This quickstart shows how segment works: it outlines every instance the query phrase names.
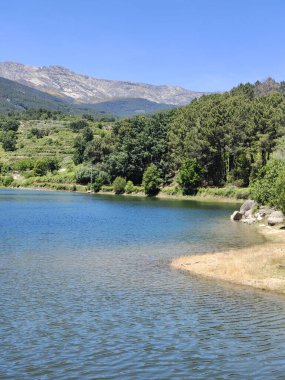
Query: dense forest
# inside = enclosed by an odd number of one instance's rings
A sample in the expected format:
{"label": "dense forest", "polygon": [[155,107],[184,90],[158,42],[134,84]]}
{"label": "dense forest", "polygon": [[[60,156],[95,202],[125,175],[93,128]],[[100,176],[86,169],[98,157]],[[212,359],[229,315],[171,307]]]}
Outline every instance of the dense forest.
{"label": "dense forest", "polygon": [[[25,179],[43,176],[59,178],[61,172],[65,182],[76,183],[93,187],[95,191],[113,189],[116,193],[124,192],[127,185],[127,192],[138,191],[142,185],[147,194],[154,195],[161,189],[167,188],[173,193],[193,194],[204,188],[232,186],[242,188],[250,186],[254,195],[262,202],[275,203],[269,196],[259,194],[268,170],[273,173],[273,166],[279,168],[270,180],[271,187],[277,177],[280,185],[280,176],[283,166],[285,143],[285,82],[278,83],[270,78],[264,82],[242,84],[226,93],[206,95],[184,107],[147,116],[139,116],[105,124],[97,121],[91,115],[86,115],[82,118],[42,110],[23,113],[11,113],[0,121],[2,149],[6,152],[2,154],[1,165],[3,178],[14,171],[21,172]],[[45,154],[41,151],[34,155],[25,147],[37,144],[39,139],[47,140],[52,148],[56,134],[63,134],[62,142],[57,142],[57,149],[49,149],[45,143]],[[69,148],[64,155],[60,144],[65,144],[68,139]],[[57,162],[50,166],[50,151]],[[25,167],[24,160],[29,160],[30,164]],[[70,172],[68,179],[63,175]],[[38,170],[42,164],[44,170]]]}

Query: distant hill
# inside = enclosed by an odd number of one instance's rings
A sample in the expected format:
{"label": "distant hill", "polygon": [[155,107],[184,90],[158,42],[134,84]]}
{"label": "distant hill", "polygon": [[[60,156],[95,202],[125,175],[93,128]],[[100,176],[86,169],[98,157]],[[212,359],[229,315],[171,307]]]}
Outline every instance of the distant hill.
{"label": "distant hill", "polygon": [[99,103],[111,100],[126,98],[127,99],[145,99],[152,102],[181,106],[189,103],[194,99],[202,96],[205,92],[195,92],[179,87],[163,85],[159,86],[141,83],[137,83],[122,81],[100,79],[80,74],[75,73],[66,68],[60,66],[36,67],[13,62],[0,62],[0,76],[20,83],[47,93],[58,96],[69,101],[74,101],[78,103]]}
{"label": "distant hill", "polygon": [[126,117],[139,114],[152,113],[161,110],[172,108],[172,105],[160,104],[142,99],[119,99],[96,104],[76,104],[73,100],[55,96],[35,89],[4,78],[0,78],[0,112],[17,111],[23,111],[29,109],[37,109],[42,108],[55,111],[60,111],[69,114],[81,114],[88,113],[96,117],[99,117],[109,115],[114,115],[120,117]]}
{"label": "distant hill", "polygon": [[29,109],[33,109],[44,108],[51,110],[61,111],[67,113],[71,112],[71,108],[70,104],[60,98],[48,94],[10,80],[4,78],[0,78],[0,112],[13,111],[21,111]]}
{"label": "distant hill", "polygon": [[93,109],[99,111],[103,111],[109,114],[113,114],[119,117],[128,117],[137,115],[142,114],[149,114],[168,109],[175,108],[175,106],[168,104],[164,104],[160,103],[152,102],[148,100],[139,98],[125,98],[123,99],[117,99],[99,103],[95,104],[89,104],[85,105],[90,108],[88,109]]}

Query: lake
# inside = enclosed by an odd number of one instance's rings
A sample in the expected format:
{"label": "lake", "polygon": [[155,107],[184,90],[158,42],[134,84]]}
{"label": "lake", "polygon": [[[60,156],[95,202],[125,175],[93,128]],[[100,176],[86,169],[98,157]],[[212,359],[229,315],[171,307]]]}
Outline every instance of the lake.
{"label": "lake", "polygon": [[264,243],[264,239],[253,227],[231,222],[228,218],[237,205],[113,196],[22,190],[0,190],[1,229],[0,272],[0,379],[238,379],[285,379],[285,298],[278,295],[198,277],[171,269],[169,263],[173,257]]}

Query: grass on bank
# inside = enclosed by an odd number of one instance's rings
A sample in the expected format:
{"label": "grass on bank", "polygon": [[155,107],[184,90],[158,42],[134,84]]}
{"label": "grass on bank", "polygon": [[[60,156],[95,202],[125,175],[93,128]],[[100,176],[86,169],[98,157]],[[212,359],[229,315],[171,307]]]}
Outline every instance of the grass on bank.
{"label": "grass on bank", "polygon": [[181,257],[173,260],[171,264],[173,268],[181,270],[197,275],[205,276],[210,278],[253,287],[260,289],[273,291],[285,294],[285,250],[284,246],[285,238],[285,231],[263,227],[262,232],[269,238],[268,242],[264,244],[246,248],[222,252]]}

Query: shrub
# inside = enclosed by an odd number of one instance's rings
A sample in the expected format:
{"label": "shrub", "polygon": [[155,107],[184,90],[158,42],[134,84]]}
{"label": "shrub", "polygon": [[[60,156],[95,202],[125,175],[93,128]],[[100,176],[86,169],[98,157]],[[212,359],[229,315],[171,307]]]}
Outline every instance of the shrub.
{"label": "shrub", "polygon": [[29,131],[29,132],[27,137],[29,138],[36,137],[38,139],[45,137],[43,136],[48,136],[49,133],[48,130],[41,129],[34,127]]}
{"label": "shrub", "polygon": [[196,159],[190,159],[183,163],[178,175],[177,180],[178,184],[179,184],[183,191],[183,194],[194,194],[197,192],[197,188],[200,186],[202,178],[202,172],[203,172],[201,167],[198,163]]}
{"label": "shrub", "polygon": [[84,141],[88,142],[92,141],[94,136],[93,133],[92,129],[88,126],[84,128],[82,132],[82,136],[84,140]]}
{"label": "shrub", "polygon": [[282,171],[278,177],[276,181],[275,188],[275,202],[274,202],[277,207],[285,213],[285,171]]}
{"label": "shrub", "polygon": [[7,132],[8,131],[12,131],[17,132],[18,129],[20,125],[20,122],[15,120],[10,120],[0,123],[0,128]]}
{"label": "shrub", "polygon": [[154,196],[158,194],[159,190],[159,186],[161,182],[158,169],[155,164],[151,164],[146,170],[143,175],[143,185],[145,194],[149,196]]}
{"label": "shrub", "polygon": [[145,191],[143,190],[145,189],[141,186],[134,186],[133,191],[133,193],[137,193]]}
{"label": "shrub", "polygon": [[113,183],[113,189],[116,195],[117,194],[123,194],[125,191],[126,184],[126,180],[123,178],[119,176],[117,177],[116,177]]}
{"label": "shrub", "polygon": [[32,170],[34,168],[35,162],[33,159],[29,158],[24,158],[19,160],[14,163],[13,167],[15,170],[22,171]]}
{"label": "shrub", "polygon": [[224,197],[238,199],[247,199],[250,197],[251,193],[251,189],[249,188],[240,188],[233,186],[226,186],[228,187],[224,187],[218,188],[220,187],[206,188],[199,188],[197,192],[197,195],[204,197]]}
{"label": "shrub", "polygon": [[4,174],[8,173],[11,169],[10,165],[7,163],[0,162],[0,173]]}
{"label": "shrub", "polygon": [[9,132],[4,132],[1,137],[2,146],[5,151],[15,151],[16,149],[17,137],[15,132],[11,130],[7,131]]}
{"label": "shrub", "polygon": [[180,191],[182,190],[179,190],[178,186],[170,186],[162,188],[162,193],[164,193],[168,195],[176,195],[182,192]]}
{"label": "shrub", "polygon": [[38,159],[35,164],[34,169],[34,175],[37,176],[44,176],[47,172],[47,167],[46,163],[44,159]]}
{"label": "shrub", "polygon": [[13,182],[13,177],[11,176],[3,176],[1,179],[1,181],[2,185],[7,187],[11,185]]}
{"label": "shrub", "polygon": [[91,168],[89,167],[83,167],[78,170],[77,171],[75,175],[76,182],[86,185],[86,184],[90,183],[91,179]]}
{"label": "shrub", "polygon": [[112,192],[113,190],[113,186],[103,185],[101,189],[103,192]]}
{"label": "shrub", "polygon": [[85,120],[77,120],[79,121],[75,121],[71,122],[69,126],[70,128],[73,132],[77,132],[84,128],[88,127],[88,122]]}
{"label": "shrub", "polygon": [[42,158],[44,159],[39,159],[35,162],[34,169],[34,175],[37,176],[43,176],[48,172],[53,172],[59,169],[59,163],[57,159],[51,158]]}
{"label": "shrub", "polygon": [[263,204],[267,204],[272,206],[277,205],[276,203],[282,204],[283,191],[280,186],[284,184],[283,179],[285,175],[285,161],[277,159],[272,159],[263,167],[259,170],[257,174],[257,178],[251,183],[253,197],[258,203]]}
{"label": "shrub", "polygon": [[125,188],[125,192],[128,194],[132,193],[134,190],[134,186],[133,182],[129,180],[130,181],[127,181]]}
{"label": "shrub", "polygon": [[101,176],[97,176],[95,179],[95,180],[91,186],[94,192],[99,192],[101,190],[103,183],[103,181]]}

